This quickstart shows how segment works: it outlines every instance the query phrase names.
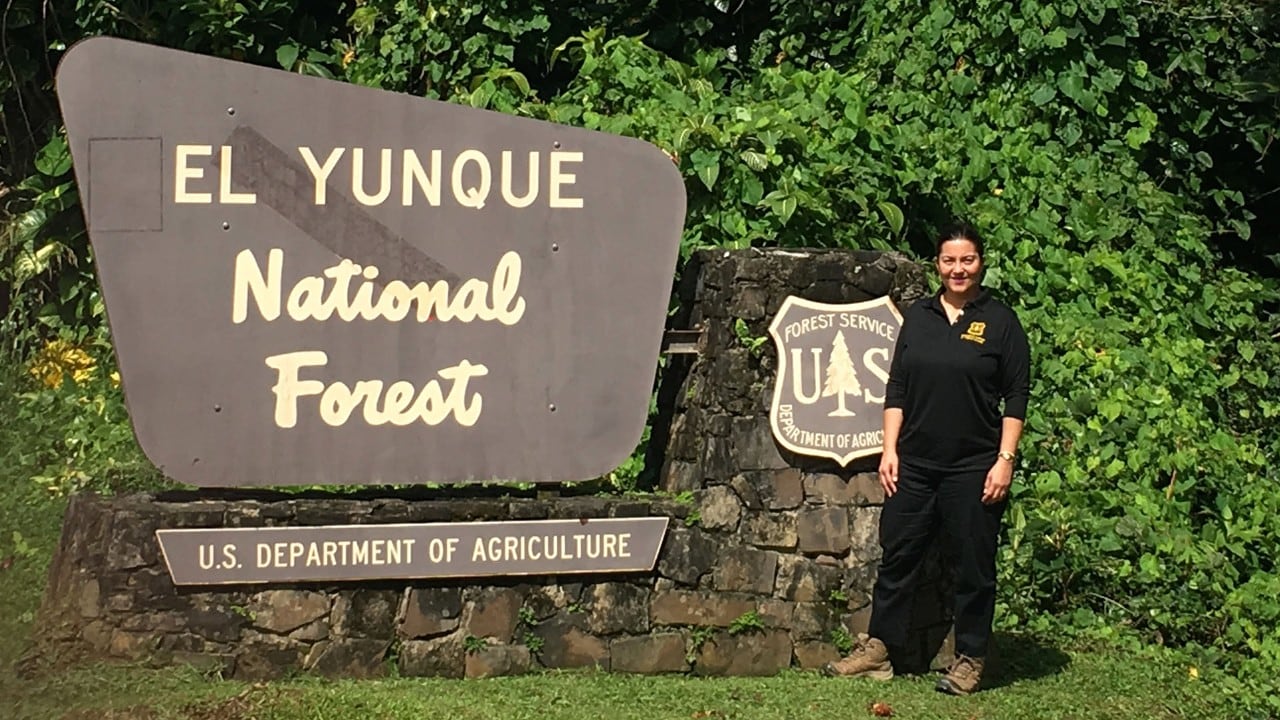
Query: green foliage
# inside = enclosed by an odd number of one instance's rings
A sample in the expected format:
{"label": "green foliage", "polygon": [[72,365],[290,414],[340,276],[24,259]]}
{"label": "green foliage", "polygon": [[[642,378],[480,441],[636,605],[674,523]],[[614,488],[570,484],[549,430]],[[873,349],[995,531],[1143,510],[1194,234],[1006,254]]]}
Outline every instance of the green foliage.
{"label": "green foliage", "polygon": [[744,321],[740,318],[735,318],[733,328],[738,341],[752,354],[757,355],[761,353],[761,349],[768,340],[767,336],[754,336]]}
{"label": "green foliage", "polygon": [[242,605],[232,605],[229,609],[235,614],[252,622],[256,620],[256,613],[255,613],[247,607]]}
{"label": "green foliage", "polygon": [[531,607],[524,605],[518,611],[518,623],[527,627],[535,627],[538,623],[535,612]]}
{"label": "green foliage", "polygon": [[692,665],[696,660],[699,652],[705,643],[711,639],[716,633],[716,628],[708,626],[698,626],[691,629],[689,635],[689,641],[686,656],[686,661]]}
{"label": "green foliage", "polygon": [[685,490],[675,494],[672,498],[673,501],[684,505],[694,505],[696,502],[696,494],[691,490]]}
{"label": "green foliage", "polygon": [[659,375],[655,377],[655,388],[650,396],[648,410],[648,421],[642,431],[641,437],[636,447],[628,458],[603,478],[614,493],[625,493],[638,491],[653,486],[652,474],[657,471],[646,467],[646,456],[651,435],[653,422],[658,413],[657,398],[657,385],[660,378],[662,363],[659,365]]}
{"label": "green foliage", "polygon": [[854,644],[854,639],[843,625],[833,629],[830,633],[830,640],[841,656],[847,655],[852,651]]}
{"label": "green foliage", "polygon": [[489,641],[485,638],[468,635],[464,637],[463,644],[465,653],[470,654],[482,651],[490,645]]}
{"label": "green foliage", "polygon": [[736,635],[752,631],[761,631],[765,627],[762,619],[756,610],[750,610],[734,619],[729,626],[728,631],[731,635]]}
{"label": "green foliage", "polygon": [[521,642],[535,655],[541,652],[545,644],[544,638],[532,631],[540,624],[532,607],[524,605],[518,611],[518,619],[516,630]]}
{"label": "green foliage", "polygon": [[13,554],[20,558],[28,559],[34,557],[38,554],[37,550],[29,544],[27,540],[20,531],[14,530],[11,537],[13,545]]}
{"label": "green foliage", "polygon": [[[1032,0],[1012,4],[984,1],[915,3],[891,2],[818,2],[798,13],[790,2],[775,2],[745,10],[756,14],[737,43],[751,41],[750,62],[754,67],[773,65],[812,69],[877,66],[880,81],[926,89],[942,102],[980,100],[987,88],[1020,89],[1027,111],[1052,123],[1061,142],[1082,149],[1120,143],[1134,151],[1146,170],[1205,211],[1217,230],[1249,240],[1265,197],[1276,189],[1280,162],[1268,150],[1276,132],[1280,33],[1275,5],[1255,0],[1163,3],[1122,0]],[[1276,240],[1261,240],[1275,252]]]}
{"label": "green foliage", "polygon": [[382,666],[386,677],[394,679],[400,677],[400,661],[404,646],[404,639],[397,637],[392,640],[385,653],[382,660]]}
{"label": "green foliage", "polygon": [[[352,82],[444,99],[462,100],[476,107],[490,107],[490,101],[498,98],[500,88],[512,90],[523,97],[531,94],[528,79],[510,66],[517,58],[537,58],[536,44],[551,26],[546,13],[536,2],[447,2],[422,5],[394,0],[376,0],[359,4],[347,19],[353,37],[343,57],[345,77]],[[498,101],[498,109],[511,109]]]}
{"label": "green foliage", "polygon": [[143,457],[133,436],[117,377],[110,371],[109,350],[103,341],[81,347],[62,340],[49,342],[40,353],[22,365],[6,353],[0,353],[0,388],[13,402],[5,423],[17,431],[8,440],[2,459],[8,468],[23,475],[41,497],[59,497],[88,487],[103,493],[161,485],[163,480],[158,471]]}
{"label": "green foliage", "polygon": [[59,334],[76,336],[75,340],[83,340],[97,328],[104,315],[104,306],[90,268],[89,249],[79,206],[79,196],[71,172],[71,159],[65,136],[58,131],[40,150],[35,159],[35,172],[12,189],[5,208],[10,217],[0,228],[0,286],[9,288],[12,303],[6,317],[0,318],[0,324],[5,342],[0,351],[11,353],[30,352],[42,340]]}
{"label": "green foliage", "polygon": [[545,644],[544,638],[531,632],[524,632],[521,637],[521,641],[534,655],[538,655],[542,650]]}
{"label": "green foliage", "polygon": [[685,256],[697,248],[763,245],[864,246],[868,238],[873,245],[889,248],[890,225],[874,208],[879,203],[895,204],[897,198],[864,181],[863,165],[874,162],[871,149],[855,145],[857,132],[843,118],[847,103],[865,103],[858,88],[861,79],[826,71],[820,76],[790,77],[767,71],[732,85],[716,54],[700,54],[695,65],[685,66],[655,53],[637,41],[625,38],[606,40],[589,33],[577,46],[583,70],[556,102],[528,107],[530,112],[552,121],[574,123],[602,131],[639,136],[657,144],[677,160],[688,181],[689,216],[682,248]]}

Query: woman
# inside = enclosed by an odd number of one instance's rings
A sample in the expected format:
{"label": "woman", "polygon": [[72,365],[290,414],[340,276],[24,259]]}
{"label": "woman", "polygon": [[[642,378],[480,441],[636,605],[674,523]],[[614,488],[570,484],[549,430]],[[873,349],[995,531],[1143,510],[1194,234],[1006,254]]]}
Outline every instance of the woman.
{"label": "woman", "polygon": [[940,691],[964,696],[979,689],[991,633],[996,587],[995,554],[1028,401],[1030,353],[1026,336],[1015,313],[982,288],[983,242],[973,227],[961,224],[946,228],[938,237],[936,265],[943,285],[939,292],[907,309],[887,382],[884,418],[884,446],[878,474],[886,496],[879,529],[882,552],[867,639],[842,660],[826,665],[827,674],[888,679],[894,675],[890,657],[906,646],[914,581],[937,530],[945,529],[957,550],[954,618],[956,660],[936,687]]}

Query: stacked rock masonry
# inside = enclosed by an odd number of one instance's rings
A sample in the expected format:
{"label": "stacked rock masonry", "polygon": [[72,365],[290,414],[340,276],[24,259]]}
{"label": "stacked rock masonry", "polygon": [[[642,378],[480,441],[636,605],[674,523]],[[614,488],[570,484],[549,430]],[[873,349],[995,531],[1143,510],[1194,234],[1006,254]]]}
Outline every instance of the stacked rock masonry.
{"label": "stacked rock masonry", "polygon": [[[537,668],[596,667],[615,672],[769,675],[791,666],[814,668],[838,656],[839,648],[866,628],[879,553],[877,537],[882,493],[875,475],[876,456],[843,468],[831,461],[788,455],[774,443],[767,417],[775,367],[772,343],[754,343],[788,294],[836,304],[887,295],[903,308],[926,293],[922,270],[899,256],[878,252],[745,250],[696,254],[683,275],[674,327],[702,330],[699,354],[668,356],[659,392],[659,415],[650,444],[660,492],[648,497],[470,497],[303,498],[259,493],[235,496],[185,493],[71,500],[34,636],[40,639],[28,656],[107,657],[188,663],[238,678],[264,679],[299,671],[361,678],[396,671],[407,676],[481,677],[514,674]],[[154,536],[159,528],[296,526],[639,516],[667,516],[669,528],[654,572],[625,575],[178,588],[172,584]],[[947,586],[936,552],[924,572],[915,612],[916,639],[899,668],[920,670],[949,660]]]}

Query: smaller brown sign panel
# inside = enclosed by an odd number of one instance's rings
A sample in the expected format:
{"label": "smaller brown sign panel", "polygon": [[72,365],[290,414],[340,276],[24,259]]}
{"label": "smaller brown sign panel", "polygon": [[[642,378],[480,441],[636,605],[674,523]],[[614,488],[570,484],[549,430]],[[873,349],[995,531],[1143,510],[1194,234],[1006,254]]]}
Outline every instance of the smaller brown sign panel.
{"label": "smaller brown sign panel", "polygon": [[771,427],[778,442],[794,453],[829,458],[844,466],[852,460],[881,452],[883,440],[883,411],[889,368],[903,318],[887,296],[855,304],[826,304],[791,296],[786,299],[768,328],[778,349],[778,368],[770,414]]}
{"label": "smaller brown sign panel", "polygon": [[175,585],[204,585],[307,581],[330,581],[598,573],[649,571],[654,567],[669,519],[665,517],[454,523],[358,525],[262,528],[163,529],[155,534]]}

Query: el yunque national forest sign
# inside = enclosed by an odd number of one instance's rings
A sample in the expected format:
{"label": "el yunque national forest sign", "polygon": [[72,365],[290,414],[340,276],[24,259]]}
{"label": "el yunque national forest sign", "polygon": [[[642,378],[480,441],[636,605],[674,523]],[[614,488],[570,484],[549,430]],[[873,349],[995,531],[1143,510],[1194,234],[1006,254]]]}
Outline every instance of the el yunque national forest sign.
{"label": "el yunque national forest sign", "polygon": [[[93,38],[70,49],[58,69],[57,86],[130,416],[141,448],[169,477],[198,487],[506,481],[555,482],[596,478],[620,465],[642,437],[686,208],[681,174],[658,148],[641,141],[109,38]],[[158,540],[177,584],[641,570],[652,569],[669,518],[351,527],[159,530]]]}
{"label": "el yunque national forest sign", "polygon": [[583,480],[611,471],[635,448],[645,423],[686,206],[681,174],[658,148],[642,141],[114,39],[94,37],[70,49],[58,70],[57,85],[132,422],[144,452],[172,478],[195,486]]}

